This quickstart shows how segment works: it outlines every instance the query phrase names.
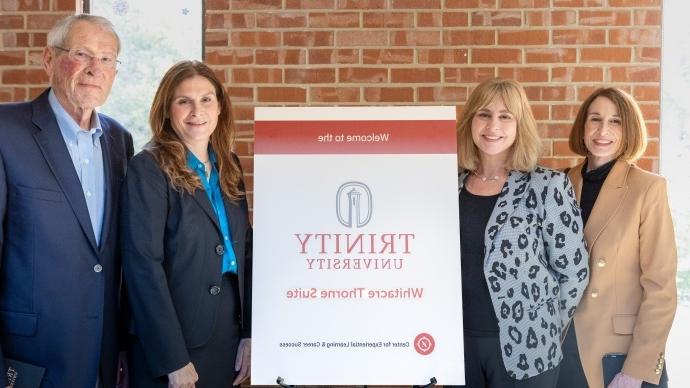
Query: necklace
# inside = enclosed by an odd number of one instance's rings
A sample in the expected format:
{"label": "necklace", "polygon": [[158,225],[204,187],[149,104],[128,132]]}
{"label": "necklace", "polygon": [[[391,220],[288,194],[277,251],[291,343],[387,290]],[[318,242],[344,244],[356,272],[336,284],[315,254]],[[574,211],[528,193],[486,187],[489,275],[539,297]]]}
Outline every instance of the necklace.
{"label": "necklace", "polygon": [[482,182],[493,181],[498,181],[503,176],[495,175],[485,176],[481,175],[476,171],[472,171],[473,174],[479,178]]}

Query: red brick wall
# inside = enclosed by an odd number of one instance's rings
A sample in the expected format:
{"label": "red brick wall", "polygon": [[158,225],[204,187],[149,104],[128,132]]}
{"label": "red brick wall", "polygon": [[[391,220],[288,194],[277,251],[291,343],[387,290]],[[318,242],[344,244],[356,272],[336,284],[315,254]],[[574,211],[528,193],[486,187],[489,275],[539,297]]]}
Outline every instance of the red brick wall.
{"label": "red brick wall", "polygon": [[[661,42],[661,0],[206,0],[206,59],[223,78],[231,94],[240,131],[238,150],[248,175],[248,185],[252,187],[252,148],[253,107],[261,105],[378,105],[437,104],[462,106],[473,86],[487,77],[499,76],[515,78],[526,86],[544,140],[543,165],[562,167],[576,162],[567,145],[568,130],[580,103],[597,85],[610,84],[629,90],[640,102],[652,137],[646,156],[639,163],[647,169],[658,170],[660,50]],[[0,101],[24,100],[41,92],[47,81],[40,63],[46,32],[56,19],[74,11],[76,0],[0,0]]]}

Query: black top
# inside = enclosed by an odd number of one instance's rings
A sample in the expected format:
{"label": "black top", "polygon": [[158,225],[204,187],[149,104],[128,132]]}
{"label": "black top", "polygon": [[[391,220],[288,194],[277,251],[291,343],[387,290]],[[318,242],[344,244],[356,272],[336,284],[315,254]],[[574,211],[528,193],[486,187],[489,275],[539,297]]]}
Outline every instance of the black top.
{"label": "black top", "polygon": [[486,227],[499,195],[485,196],[474,195],[463,188],[459,196],[461,254],[463,311],[464,329],[466,335],[483,337],[499,335],[498,321],[495,314],[484,272],[485,247],[484,243]]}
{"label": "black top", "polygon": [[586,224],[605,180],[616,161],[615,159],[591,171],[587,172],[587,163],[584,164],[582,168],[581,174],[583,178],[583,183],[580,203],[584,226]]}

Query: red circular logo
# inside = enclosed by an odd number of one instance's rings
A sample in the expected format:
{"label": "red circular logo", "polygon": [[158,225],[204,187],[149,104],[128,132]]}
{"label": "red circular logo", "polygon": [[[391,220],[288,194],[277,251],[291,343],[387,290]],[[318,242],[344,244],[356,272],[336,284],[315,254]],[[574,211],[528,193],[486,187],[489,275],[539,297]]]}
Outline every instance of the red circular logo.
{"label": "red circular logo", "polygon": [[421,333],[417,335],[414,341],[414,347],[417,352],[422,355],[427,355],[433,352],[435,347],[435,343],[434,339],[430,334],[426,333]]}

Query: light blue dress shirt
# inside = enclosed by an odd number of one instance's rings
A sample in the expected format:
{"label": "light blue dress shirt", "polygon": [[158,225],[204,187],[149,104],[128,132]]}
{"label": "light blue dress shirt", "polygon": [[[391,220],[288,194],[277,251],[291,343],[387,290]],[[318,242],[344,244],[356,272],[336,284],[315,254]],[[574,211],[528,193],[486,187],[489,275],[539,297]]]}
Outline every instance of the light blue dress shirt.
{"label": "light blue dress shirt", "polygon": [[236,274],[237,270],[236,256],[232,244],[231,233],[228,219],[222,196],[222,192],[220,185],[218,172],[215,166],[216,160],[215,154],[209,146],[209,160],[211,163],[211,171],[209,177],[207,178],[206,170],[204,164],[191,152],[187,151],[187,163],[190,168],[197,173],[202,183],[207,196],[217,218],[223,237],[224,247],[224,251],[222,259],[222,273],[230,272]]}
{"label": "light blue dress shirt", "polygon": [[68,150],[81,184],[96,242],[100,244],[105,204],[105,181],[103,157],[100,140],[103,132],[98,115],[94,110],[91,119],[90,129],[87,131],[81,128],[59,103],[52,88],[48,97],[50,105],[55,115],[59,128]]}

